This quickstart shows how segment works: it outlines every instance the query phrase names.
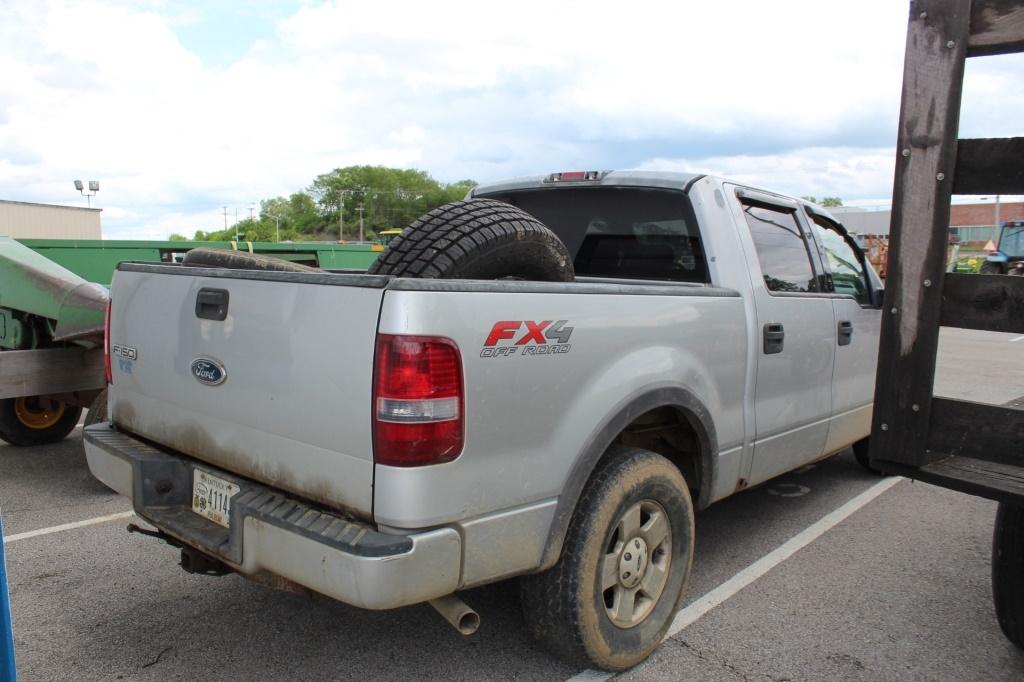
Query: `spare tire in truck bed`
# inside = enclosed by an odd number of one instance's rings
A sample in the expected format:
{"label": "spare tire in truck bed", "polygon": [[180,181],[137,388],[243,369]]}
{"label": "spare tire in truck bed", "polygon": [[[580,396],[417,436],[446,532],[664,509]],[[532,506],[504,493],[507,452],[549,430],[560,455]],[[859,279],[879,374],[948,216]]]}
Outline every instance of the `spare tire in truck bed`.
{"label": "spare tire in truck bed", "polygon": [[225,249],[209,248],[198,248],[187,251],[181,263],[187,266],[210,267],[234,269],[288,272],[320,272],[320,270],[312,267],[265,255]]}
{"label": "spare tire in truck bed", "polygon": [[571,258],[565,246],[553,232],[531,215],[509,204],[487,199],[474,199],[450,203],[432,210],[414,222],[390,242],[385,250],[369,269],[368,273],[417,278],[480,279],[486,280],[501,279],[564,282],[572,281],[575,276]]}

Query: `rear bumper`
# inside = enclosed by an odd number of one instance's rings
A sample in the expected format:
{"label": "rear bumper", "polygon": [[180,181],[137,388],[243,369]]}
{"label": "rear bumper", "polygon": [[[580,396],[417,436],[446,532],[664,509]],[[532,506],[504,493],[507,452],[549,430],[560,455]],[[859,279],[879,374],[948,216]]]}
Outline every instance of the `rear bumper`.
{"label": "rear bumper", "polygon": [[[348,520],[276,491],[177,454],[166,452],[102,423],[85,428],[84,439],[88,466],[95,477],[132,501],[136,513],[176,539],[226,563],[242,574],[253,575],[264,570],[346,603],[368,609],[388,609],[422,602],[455,592],[460,580],[461,540],[458,532],[449,527],[410,535],[383,534],[368,524]],[[230,530],[191,512],[192,478],[196,467],[239,485],[240,491],[231,499]]]}

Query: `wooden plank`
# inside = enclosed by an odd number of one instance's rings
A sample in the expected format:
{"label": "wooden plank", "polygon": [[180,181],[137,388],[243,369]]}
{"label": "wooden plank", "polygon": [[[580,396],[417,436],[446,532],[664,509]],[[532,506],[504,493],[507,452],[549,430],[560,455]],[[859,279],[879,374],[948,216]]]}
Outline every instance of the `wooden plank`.
{"label": "wooden plank", "polygon": [[919,468],[902,466],[883,466],[886,471],[950,489],[999,501],[1021,502],[1024,498],[1024,471],[1021,467],[981,461],[966,457],[951,456]]}
{"label": "wooden plank", "polygon": [[1024,277],[1003,275],[984,275],[957,273],[947,273],[942,289],[942,304],[940,322],[942,326],[991,331],[1024,334]]}
{"label": "wooden plank", "polygon": [[941,305],[953,175],[955,168],[959,116],[970,0],[915,0],[912,4],[907,37],[892,214],[889,266],[882,323],[871,441],[872,458],[919,466],[929,462],[926,447]]}
{"label": "wooden plank", "polygon": [[43,395],[100,389],[105,386],[103,349],[65,348],[0,352],[0,399],[26,396]]}
{"label": "wooden plank", "polygon": [[974,0],[971,7],[970,28],[967,56],[977,56],[1003,54],[1024,51],[1024,3],[1019,0]]}
{"label": "wooden plank", "polygon": [[935,398],[932,402],[931,430],[928,436],[928,447],[933,457],[951,455],[970,457],[974,459],[1000,464],[1018,466],[1020,477],[1024,477],[1024,410],[969,401],[944,398]]}
{"label": "wooden plank", "polygon": [[953,194],[1024,194],[1024,136],[1015,138],[961,139],[958,143],[957,161],[953,184]]}

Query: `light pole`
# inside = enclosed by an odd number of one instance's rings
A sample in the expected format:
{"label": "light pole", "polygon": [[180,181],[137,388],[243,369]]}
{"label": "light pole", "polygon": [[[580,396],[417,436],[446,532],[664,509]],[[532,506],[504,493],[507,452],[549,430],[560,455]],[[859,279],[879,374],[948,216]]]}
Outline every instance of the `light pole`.
{"label": "light pole", "polygon": [[94,180],[88,181],[88,192],[85,191],[83,182],[80,180],[74,180],[74,186],[81,194],[87,198],[87,204],[91,209],[91,197],[95,195],[99,190],[99,182]]}
{"label": "light pole", "polygon": [[359,214],[359,240],[360,242],[364,241],[364,231],[363,214],[364,208],[361,204],[356,209]]}

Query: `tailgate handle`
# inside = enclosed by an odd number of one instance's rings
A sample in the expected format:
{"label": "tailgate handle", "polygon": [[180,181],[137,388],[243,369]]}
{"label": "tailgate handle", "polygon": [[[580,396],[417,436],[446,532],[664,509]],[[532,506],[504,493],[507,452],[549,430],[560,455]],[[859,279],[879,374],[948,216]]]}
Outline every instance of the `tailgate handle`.
{"label": "tailgate handle", "polygon": [[227,290],[221,289],[201,288],[198,293],[196,299],[195,313],[198,318],[219,321],[225,320],[228,312],[229,294]]}
{"label": "tailgate handle", "polygon": [[769,323],[764,325],[763,330],[763,352],[766,354],[777,354],[782,352],[784,347],[784,326],[780,323]]}

